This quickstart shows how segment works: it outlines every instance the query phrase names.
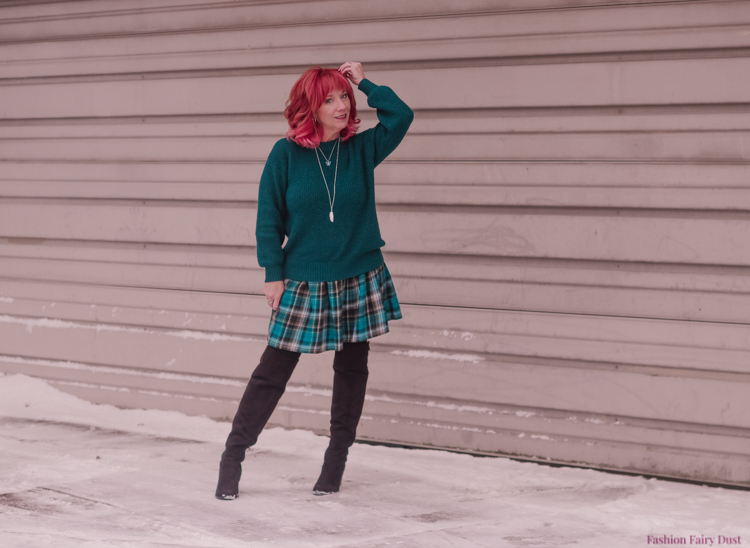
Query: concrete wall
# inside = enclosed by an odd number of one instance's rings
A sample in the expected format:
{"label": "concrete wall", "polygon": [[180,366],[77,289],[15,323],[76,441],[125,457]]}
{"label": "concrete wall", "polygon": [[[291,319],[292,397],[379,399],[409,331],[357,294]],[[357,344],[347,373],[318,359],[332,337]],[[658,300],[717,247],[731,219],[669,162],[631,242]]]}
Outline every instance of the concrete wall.
{"label": "concrete wall", "polygon": [[[254,227],[258,180],[272,144],[286,131],[282,111],[291,85],[308,65],[361,61],[369,80],[392,87],[415,111],[416,118],[401,147],[376,171],[378,207],[388,263],[406,316],[372,344],[370,394],[360,428],[360,437],[750,486],[750,67],[750,2],[540,0],[227,2],[186,0],[56,2],[3,2],[0,8],[0,370],[43,377],[62,389],[93,401],[230,418],[265,343],[269,312],[262,294],[263,274],[255,259]],[[272,423],[327,431],[332,354],[304,356]],[[362,94],[356,91],[366,129],[377,123]]]}

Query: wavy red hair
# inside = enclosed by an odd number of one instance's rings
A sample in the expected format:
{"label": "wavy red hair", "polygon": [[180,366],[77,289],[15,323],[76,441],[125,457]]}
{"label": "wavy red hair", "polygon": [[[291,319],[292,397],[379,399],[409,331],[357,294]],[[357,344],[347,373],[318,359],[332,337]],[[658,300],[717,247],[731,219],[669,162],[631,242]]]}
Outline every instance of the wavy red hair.
{"label": "wavy red hair", "polygon": [[350,101],[350,108],[348,124],[340,133],[342,142],[356,134],[360,121],[357,117],[355,96],[349,82],[337,69],[328,69],[317,66],[312,67],[302,74],[292,87],[284,112],[290,128],[286,134],[287,138],[306,148],[316,148],[320,144],[323,133],[323,127],[313,122],[315,114],[323,103],[330,92],[340,90],[347,91]]}

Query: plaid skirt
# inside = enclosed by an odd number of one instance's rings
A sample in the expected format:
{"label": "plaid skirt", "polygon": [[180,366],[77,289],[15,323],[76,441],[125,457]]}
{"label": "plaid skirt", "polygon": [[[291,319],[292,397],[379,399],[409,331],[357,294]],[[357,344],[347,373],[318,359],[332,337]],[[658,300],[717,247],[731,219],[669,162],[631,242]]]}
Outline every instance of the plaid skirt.
{"label": "plaid skirt", "polygon": [[360,342],[389,332],[388,321],[403,318],[392,279],[386,265],[382,264],[378,268],[357,276],[331,282],[310,282],[285,279],[285,290],[281,298],[278,309],[272,311],[269,327],[268,344],[280,349],[305,353],[319,353],[330,350],[342,350],[344,342]]}

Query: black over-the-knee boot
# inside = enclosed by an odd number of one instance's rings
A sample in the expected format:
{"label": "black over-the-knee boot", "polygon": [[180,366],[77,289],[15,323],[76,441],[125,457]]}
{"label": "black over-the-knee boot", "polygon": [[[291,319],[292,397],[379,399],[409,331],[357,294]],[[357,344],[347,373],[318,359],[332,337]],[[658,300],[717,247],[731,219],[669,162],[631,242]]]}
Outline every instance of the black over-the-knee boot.
{"label": "black over-the-knee boot", "polygon": [[344,343],[342,351],[336,351],[333,365],[334,377],[331,413],[331,437],[320,476],[313,489],[318,494],[332,493],[339,490],[349,449],[356,437],[356,429],[362,412],[368,376],[368,368],[369,340],[357,343]]}
{"label": "black over-the-knee boot", "polygon": [[238,494],[238,486],[241,474],[241,463],[244,459],[246,449],[256,443],[258,437],[268,421],[282,395],[300,357],[300,353],[283,350],[268,345],[261,357],[260,362],[253,373],[242,398],[232,424],[232,429],[227,439],[224,451],[221,458],[219,478],[215,497],[224,500],[233,500]]}

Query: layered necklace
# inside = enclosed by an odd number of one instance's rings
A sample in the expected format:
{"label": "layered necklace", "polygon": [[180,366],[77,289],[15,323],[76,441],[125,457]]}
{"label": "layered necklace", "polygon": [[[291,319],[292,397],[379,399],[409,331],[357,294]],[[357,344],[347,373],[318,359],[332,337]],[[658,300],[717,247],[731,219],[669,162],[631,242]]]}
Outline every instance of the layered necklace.
{"label": "layered necklace", "polygon": [[330,158],[326,158],[325,154],[319,148],[319,146],[315,148],[316,155],[326,188],[328,195],[330,207],[330,211],[329,216],[330,222],[334,222],[333,205],[335,201],[337,172],[340,146],[340,134],[334,147],[336,150],[336,162],[333,186],[334,189],[333,194],[333,199],[331,198],[331,194],[323,171],[318,152],[323,155],[325,161],[327,166],[330,166],[333,156],[333,148],[331,151]]}

